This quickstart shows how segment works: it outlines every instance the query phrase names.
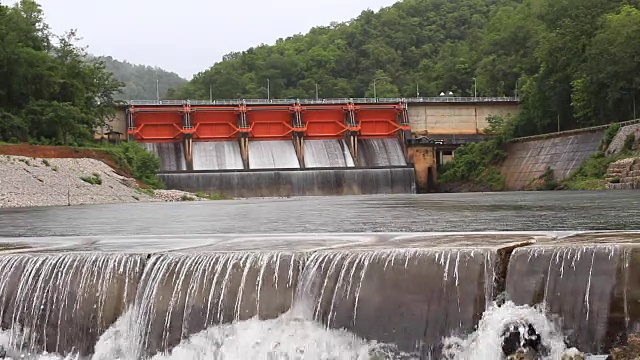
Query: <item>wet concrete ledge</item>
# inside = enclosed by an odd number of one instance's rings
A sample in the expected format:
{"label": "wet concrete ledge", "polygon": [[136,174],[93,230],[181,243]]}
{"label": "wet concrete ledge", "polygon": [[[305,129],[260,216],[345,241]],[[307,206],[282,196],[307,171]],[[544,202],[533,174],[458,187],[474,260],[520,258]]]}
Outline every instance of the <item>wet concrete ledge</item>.
{"label": "wet concrete ledge", "polygon": [[415,175],[412,167],[387,167],[381,168],[307,169],[303,170],[287,169],[277,169],[264,171],[246,170],[215,172],[175,172],[158,174],[168,188],[194,192],[202,192],[243,198],[256,197],[320,196],[333,195],[390,194],[415,193]]}
{"label": "wet concrete ledge", "polygon": [[[130,306],[137,305],[147,311],[139,319],[149,331],[145,347],[150,352],[172,347],[185,337],[214,324],[247,319],[256,315],[264,319],[274,318],[289,310],[300,285],[310,298],[315,319],[332,328],[344,328],[364,338],[397,344],[400,349],[426,357],[439,353],[442,337],[471,332],[489,303],[505,289],[516,304],[546,303],[551,313],[563,318],[562,325],[575,345],[588,352],[605,352],[611,347],[624,343],[627,336],[640,326],[640,281],[634,275],[640,271],[640,233],[603,233],[595,232],[570,235],[489,233],[379,236],[367,234],[361,242],[354,238],[319,240],[311,246],[294,246],[292,250],[252,250],[234,247],[244,243],[240,237],[176,252],[170,250],[148,255],[99,252],[100,242],[86,245],[75,252],[50,252],[37,248],[28,254],[0,255],[0,287],[4,289],[2,327],[7,328],[16,319],[45,327],[39,333],[47,333],[47,350],[81,348],[89,354],[98,336]],[[53,335],[58,329],[58,315],[76,320],[59,340]],[[39,298],[39,294],[49,293],[43,289],[49,289],[51,297]],[[72,309],[80,309],[82,316],[76,316]],[[61,269],[72,271],[63,277]],[[45,314],[55,315],[46,321]],[[37,304],[45,306],[45,313]]]}

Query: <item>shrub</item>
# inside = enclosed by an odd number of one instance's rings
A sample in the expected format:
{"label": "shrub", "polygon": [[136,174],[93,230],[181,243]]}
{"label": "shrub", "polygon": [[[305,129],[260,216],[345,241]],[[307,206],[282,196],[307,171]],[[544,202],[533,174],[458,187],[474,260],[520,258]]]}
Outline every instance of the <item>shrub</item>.
{"label": "shrub", "polygon": [[634,134],[629,134],[625,139],[625,141],[623,147],[623,151],[630,152],[633,150],[633,146],[635,143],[636,139]]}
{"label": "shrub", "polygon": [[93,176],[87,177],[81,177],[80,179],[90,184],[95,185],[101,185],[102,183],[102,179],[99,173],[94,173]]}
{"label": "shrub", "polygon": [[620,125],[618,124],[611,124],[606,130],[602,140],[602,146],[601,144],[602,151],[606,151],[613,140],[619,131],[620,129]]}
{"label": "shrub", "polygon": [[115,147],[111,147],[107,149],[119,166],[121,166],[131,171],[132,176],[147,185],[155,189],[163,188],[164,186],[160,179],[157,177],[157,173],[160,168],[160,160],[156,155],[147,151],[137,143],[131,142],[125,142],[120,145]]}
{"label": "shrub", "polygon": [[499,171],[498,166],[506,157],[506,153],[501,146],[499,140],[491,140],[465,145],[456,150],[455,156],[454,160],[440,167],[439,181],[443,183],[470,182],[480,185],[489,187],[494,191],[503,190],[505,182]]}

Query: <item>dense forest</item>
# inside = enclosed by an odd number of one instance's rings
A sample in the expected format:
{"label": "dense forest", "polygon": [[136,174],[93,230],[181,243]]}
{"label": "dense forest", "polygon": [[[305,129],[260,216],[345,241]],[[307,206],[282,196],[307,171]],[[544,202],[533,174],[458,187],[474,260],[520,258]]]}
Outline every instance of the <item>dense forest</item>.
{"label": "dense forest", "polygon": [[101,61],[86,61],[88,55],[84,49],[74,45],[77,39],[74,31],[61,36],[52,35],[43,19],[42,10],[34,0],[22,0],[14,6],[0,5],[0,141],[30,141],[57,144],[78,144],[89,141],[93,136],[94,129],[114,114],[116,101],[115,96],[120,90],[123,84],[116,80]]}
{"label": "dense forest", "polygon": [[513,135],[527,135],[555,131],[559,120],[562,130],[631,119],[635,103],[640,97],[640,0],[405,0],[378,12],[368,10],[352,21],[314,28],[307,34],[280,39],[273,45],[264,45],[224,56],[221,62],[200,73],[188,84],[170,91],[170,97],[206,99],[212,87],[214,98],[266,98],[268,85],[272,98],[315,98],[317,89],[319,97],[373,97],[384,97],[438,96],[441,92],[453,92],[455,96],[472,96],[476,90],[479,96],[520,96],[523,111],[515,121]]}
{"label": "dense forest", "polygon": [[[137,65],[124,61],[119,61],[109,56],[104,56],[96,59],[105,63],[107,71],[113,72],[115,78],[124,84],[121,94],[117,94],[116,99],[123,100],[155,100],[158,94],[161,99],[166,97],[169,88],[176,87],[184,85],[187,81],[176,74],[159,68],[143,65]],[[156,86],[158,85],[158,93]]]}

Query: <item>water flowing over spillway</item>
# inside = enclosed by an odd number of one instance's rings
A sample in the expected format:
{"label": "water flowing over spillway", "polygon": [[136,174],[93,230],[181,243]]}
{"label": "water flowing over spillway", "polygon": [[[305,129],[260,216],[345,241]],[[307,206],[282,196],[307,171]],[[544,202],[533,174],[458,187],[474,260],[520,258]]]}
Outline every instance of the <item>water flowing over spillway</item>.
{"label": "water flowing over spillway", "polygon": [[214,194],[223,194],[233,197],[274,197],[375,194],[415,193],[414,172],[412,168],[397,168],[363,169],[353,168],[349,169],[338,169],[320,170],[308,169],[303,171],[282,169],[271,171],[258,171],[207,173],[184,173],[160,174],[160,177],[168,188],[172,188],[195,192],[201,191]]}
{"label": "water flowing over spillway", "polygon": [[[118,239],[80,241],[72,252],[19,249],[0,252],[0,344],[10,350],[10,354],[41,353],[92,355],[94,359],[187,358],[263,358],[269,354],[275,359],[296,357],[350,359],[386,358],[393,359],[473,359],[472,354],[495,354],[500,350],[494,338],[506,323],[527,317],[545,337],[544,342],[556,355],[564,349],[560,330],[574,330],[575,343],[604,349],[610,347],[615,334],[630,331],[640,325],[637,306],[640,296],[628,290],[638,248],[634,244],[640,234],[612,235],[576,235],[558,240],[550,234],[402,234],[199,236],[191,239],[166,237],[160,243],[177,245],[181,250],[169,251],[165,244],[155,253],[138,253],[155,245],[156,238],[139,238],[124,253]],[[492,301],[505,289],[514,302],[496,308]],[[609,241],[599,246],[580,246],[580,242]],[[562,317],[560,328],[546,312]],[[525,305],[543,304],[539,311]],[[73,237],[60,242],[73,245]]]}
{"label": "water flowing over spillway", "polygon": [[360,166],[365,167],[388,166],[405,166],[407,165],[402,148],[398,140],[394,138],[388,139],[363,139],[358,141],[358,161]]}
{"label": "water flowing over spillway", "polygon": [[217,141],[215,142],[193,142],[193,170],[218,170],[243,169],[243,163],[241,155],[239,143],[236,141]]}
{"label": "water flowing over spillway", "polygon": [[307,140],[304,144],[304,159],[306,168],[320,168],[343,167],[353,167],[354,165],[353,159],[346,143],[344,140]]}
{"label": "water flowing over spillway", "polygon": [[187,169],[183,142],[163,142],[161,143],[141,143],[146,150],[158,156],[161,164],[160,169],[162,171],[183,171]]}
{"label": "water flowing over spillway", "polygon": [[275,169],[298,168],[300,167],[296,152],[292,142],[290,141],[249,141],[249,167],[252,169]]}

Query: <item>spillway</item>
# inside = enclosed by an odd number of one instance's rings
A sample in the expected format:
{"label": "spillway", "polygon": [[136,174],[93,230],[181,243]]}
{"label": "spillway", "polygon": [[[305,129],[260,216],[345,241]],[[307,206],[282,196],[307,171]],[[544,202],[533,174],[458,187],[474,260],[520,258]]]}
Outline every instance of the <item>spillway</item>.
{"label": "spillway", "polygon": [[295,149],[291,141],[249,141],[249,169],[267,169],[290,168],[300,168],[299,162],[296,153]]}
{"label": "spillway", "polygon": [[306,168],[321,168],[344,167],[354,167],[354,162],[348,147],[344,140],[306,140],[304,144],[304,160]]}
{"label": "spillway", "polygon": [[193,142],[193,170],[218,170],[243,169],[243,163],[239,143],[236,141],[217,141],[213,142]]}
{"label": "spillway", "polygon": [[192,162],[187,162],[183,143],[143,143],[144,147],[159,156],[162,164],[159,176],[167,188],[195,192],[224,195],[228,197],[272,197],[377,194],[415,193],[415,172],[406,164],[403,151],[397,139],[369,139],[361,141],[360,160],[357,167],[345,140],[308,140],[303,142],[302,155],[305,163],[302,170],[293,142],[284,140],[253,140],[248,142],[248,169],[245,169],[240,143],[235,141],[192,142]]}
{"label": "spillway", "polygon": [[359,166],[364,167],[391,166],[405,166],[407,165],[403,150],[397,138],[390,138],[388,139],[362,139],[358,141],[358,158]]}
{"label": "spillway", "polygon": [[183,142],[162,142],[160,143],[141,143],[146,150],[158,156],[160,160],[161,165],[160,167],[161,171],[183,171],[187,169]]}
{"label": "spillway", "polygon": [[174,173],[167,173],[159,175],[167,187],[194,192],[202,191],[213,194],[223,194],[230,197],[275,197],[343,195],[380,194],[415,193],[414,173],[413,168],[398,168],[360,169],[356,168],[328,170],[315,170],[311,169],[303,170],[275,169],[268,171],[206,172]]}
{"label": "spillway", "polygon": [[[251,358],[261,358],[275,350],[278,358],[306,355],[315,359],[335,353],[338,359],[357,358],[356,354],[408,359],[439,358],[453,338],[473,333],[481,319],[497,328],[507,320],[530,315],[553,346],[563,347],[561,336],[554,333],[553,317],[546,318],[544,312],[511,304],[495,309],[491,301],[505,288],[514,301],[523,305],[546,304],[551,314],[559,315],[572,343],[584,346],[582,350],[604,351],[640,324],[638,290],[634,290],[639,234],[580,234],[559,240],[552,234],[483,233],[479,234],[412,234],[218,235],[177,238],[134,238],[130,253],[123,252],[121,239],[61,239],[71,251],[61,252],[42,248],[43,242],[25,239],[21,247],[39,246],[30,253],[0,253],[0,343],[14,353],[94,354],[94,359],[146,359],[154,355],[178,360],[205,353],[212,359],[240,353]],[[501,331],[482,322],[477,337],[485,343],[465,345],[495,352],[495,341],[490,335]],[[163,244],[156,253],[135,253],[142,248],[153,252],[154,243]],[[166,244],[179,244],[181,250],[166,250]],[[599,245],[580,245],[602,241]]]}

